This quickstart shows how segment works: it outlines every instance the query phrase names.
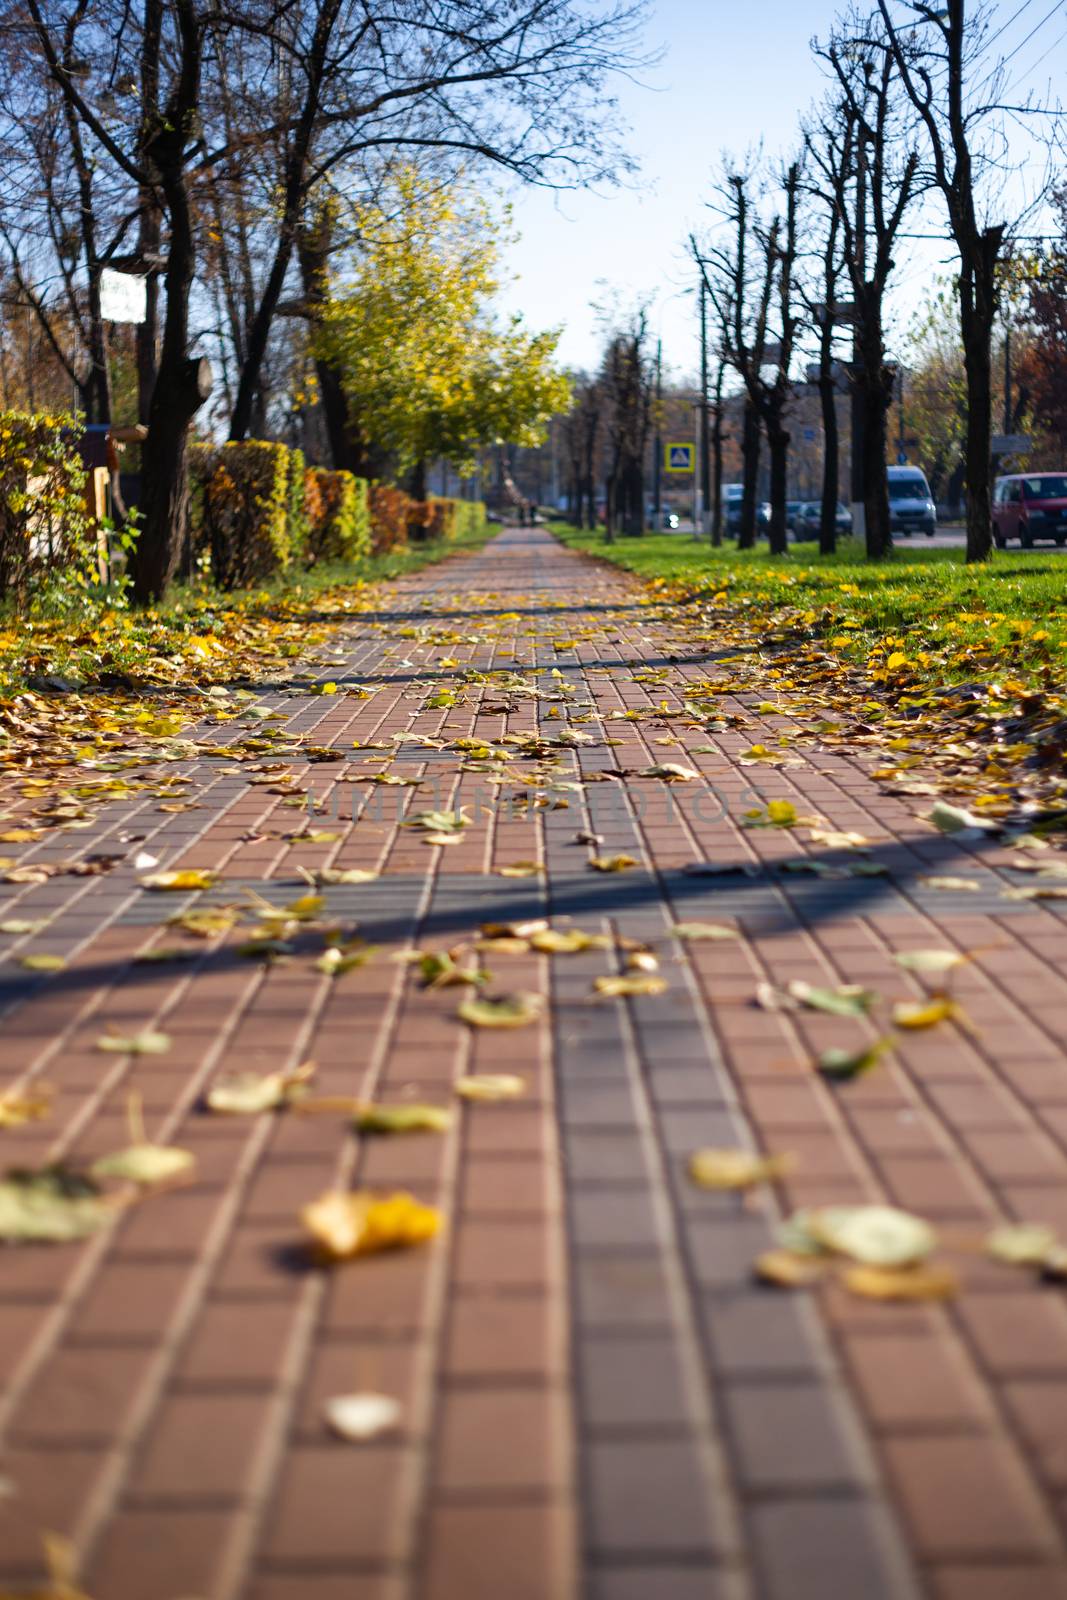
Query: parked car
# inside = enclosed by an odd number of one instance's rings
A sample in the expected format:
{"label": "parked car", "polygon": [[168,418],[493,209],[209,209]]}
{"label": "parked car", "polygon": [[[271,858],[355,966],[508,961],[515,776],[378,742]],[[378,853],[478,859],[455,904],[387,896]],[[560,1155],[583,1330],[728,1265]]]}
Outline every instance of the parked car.
{"label": "parked car", "polygon": [[[821,524],[821,501],[809,501],[803,503],[794,526],[794,534],[796,538],[810,540],[818,538]],[[851,532],[852,522],[850,509],[839,501],[835,509],[835,528],[838,536],[846,536]]]}
{"label": "parked car", "polygon": [[1031,549],[1036,539],[1053,540],[1061,547],[1067,540],[1067,472],[1008,475],[997,479],[994,488],[992,515],[994,541],[998,548],[1004,548],[1010,538],[1018,538],[1023,548]]}
{"label": "parked car", "polygon": [[890,466],[887,470],[890,522],[890,531],[908,536],[919,530],[930,538],[936,532],[936,510],[927,480],[921,469],[913,466]]}
{"label": "parked car", "polygon": [[740,529],[743,488],[741,484],[727,484],[722,486],[722,501],[724,530],[727,534],[736,535]]}
{"label": "parked car", "polygon": [[661,525],[664,530],[670,531],[677,530],[680,525],[679,515],[669,508],[664,508],[661,513]]}
{"label": "parked car", "polygon": [[787,528],[795,534],[797,520],[803,508],[807,503],[805,500],[788,500],[786,506],[786,516]]}

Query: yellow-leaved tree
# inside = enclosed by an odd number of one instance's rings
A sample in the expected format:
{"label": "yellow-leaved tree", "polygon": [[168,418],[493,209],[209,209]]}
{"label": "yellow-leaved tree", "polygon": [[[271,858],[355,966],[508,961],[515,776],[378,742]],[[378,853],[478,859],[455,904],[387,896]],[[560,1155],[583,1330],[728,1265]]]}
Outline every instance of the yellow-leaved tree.
{"label": "yellow-leaved tree", "polygon": [[423,498],[426,461],[443,458],[462,471],[472,470],[478,448],[498,441],[532,446],[542,442],[549,418],[568,404],[568,381],[553,363],[560,331],[530,333],[516,315],[502,321],[495,313],[501,251],[508,238],[509,215],[496,216],[488,202],[462,177],[446,182],[406,165],[391,176],[374,202],[356,207],[355,230],[358,242],[349,276],[335,274],[313,330],[313,354],[336,373],[346,400],[352,431],[379,456],[390,455],[399,471],[411,471],[413,493]]}

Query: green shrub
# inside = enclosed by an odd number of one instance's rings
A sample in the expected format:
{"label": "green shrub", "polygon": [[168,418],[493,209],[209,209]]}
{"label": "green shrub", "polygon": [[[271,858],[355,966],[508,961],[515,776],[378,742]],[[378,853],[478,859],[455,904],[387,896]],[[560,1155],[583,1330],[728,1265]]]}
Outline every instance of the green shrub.
{"label": "green shrub", "polygon": [[[256,440],[215,446],[197,444],[190,449],[190,470],[194,483],[195,538],[210,549],[213,579],[225,591],[247,586],[285,569],[304,547],[303,456],[277,443]],[[299,485],[293,486],[293,458],[299,456]]]}
{"label": "green shrub", "polygon": [[309,538],[309,522],[306,505],[306,492],[307,470],[304,452],[298,448],[288,450],[287,513],[287,526],[290,560],[302,562],[306,560]]}
{"label": "green shrub", "polygon": [[369,494],[372,550],[375,554],[390,550],[405,548],[408,542],[409,520],[409,508],[417,504],[404,491],[392,486],[376,482],[371,484]]}
{"label": "green shrub", "polygon": [[485,502],[435,496],[429,501],[430,517],[430,536],[450,540],[475,536],[483,531],[487,524]]}
{"label": "green shrub", "polygon": [[340,561],[357,564],[371,551],[371,514],[367,481],[346,471],[332,471],[321,468],[310,468],[306,475],[305,510],[308,526],[307,562]]}
{"label": "green shrub", "polygon": [[86,592],[96,580],[97,528],[86,502],[86,475],[73,441],[80,427],[73,416],[0,411],[0,596],[21,606],[59,585],[68,599],[84,600]]}

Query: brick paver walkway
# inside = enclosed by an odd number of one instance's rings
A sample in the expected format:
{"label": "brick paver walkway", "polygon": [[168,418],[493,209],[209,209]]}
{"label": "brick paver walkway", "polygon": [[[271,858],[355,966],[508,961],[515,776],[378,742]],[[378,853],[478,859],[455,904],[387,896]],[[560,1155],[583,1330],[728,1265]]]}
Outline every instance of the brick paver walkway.
{"label": "brick paver walkway", "polygon": [[[3,887],[2,918],[51,919],[46,932],[5,943],[68,956],[67,970],[47,976],[4,965],[3,1082],[32,1073],[60,1091],[51,1119],[0,1135],[8,1164],[88,1160],[125,1145],[128,1090],[140,1090],[149,1134],[195,1153],[195,1182],[149,1198],[87,1243],[0,1253],[0,1588],[39,1580],[44,1529],[74,1540],[80,1584],[94,1600],[1018,1600],[1067,1597],[1067,1308],[1062,1290],[962,1248],[998,1218],[1049,1222],[1067,1238],[1067,928],[1057,907],[1004,900],[1009,853],[943,839],[870,780],[868,756],[812,743],[797,766],[755,771],[736,756],[792,724],[760,708],[768,688],[718,693],[726,732],[677,713],[696,686],[745,676],[647,605],[640,589],[529,531],[509,530],[485,551],[382,589],[381,609],[344,625],[313,667],[335,696],[264,685],[255,702],[287,720],[205,725],[220,754],[165,769],[192,774],[200,809],[164,814],[144,795],[111,803],[83,835],[47,836],[24,859],[117,848],[128,860],[106,876]],[[810,1294],[756,1287],[750,1265],[790,1208],[881,1199],[922,1213],[954,1242],[963,1291],[950,1305],[874,1304],[830,1284]],[[591,999],[592,980],[620,968],[618,952],[490,957],[495,989],[538,989],[551,998],[542,1024],[511,1032],[470,1031],[454,1017],[462,989],[427,990],[390,952],[471,939],[482,922],[538,916],[652,943],[670,987],[658,997]],[[862,983],[898,1000],[923,990],[890,960],[893,950],[944,945],[979,952],[955,984],[976,1031],[950,1023],[905,1036],[869,1076],[834,1086],[811,1069],[819,1050],[877,1033],[868,1020],[756,1008],[760,980]],[[315,969],[322,934],[299,930],[290,960],[269,967],[238,955],[247,924],[178,965],[133,963],[137,952],[182,938],[160,924],[185,904],[234,902],[249,885],[279,905],[299,891],[298,865],[376,868],[374,881],[325,887],[329,908],[381,949],[367,965],[333,980]],[[277,1069],[316,1060],[318,1094],[445,1102],[457,1073],[519,1072],[528,1092],[510,1103],[467,1103],[448,1134],[359,1140],[339,1115],[206,1116],[201,1094],[219,1071]],[[446,1230],[427,1247],[320,1270],[302,1252],[298,1210],[328,1187],[401,1186],[444,1209]],[[543,776],[548,805],[481,813],[453,847],[427,846],[397,818],[435,805],[477,807],[495,794],[474,750],[462,775],[453,741],[539,728],[582,735]],[[752,787],[870,838],[887,876],[812,879],[774,870],[797,854],[843,859],[802,831],[739,827]],[[282,836],[304,824],[269,772],[234,763],[226,748],[273,728],[344,751],[345,764],[288,760],[302,787],[345,800],[309,825],[341,838],[293,846]],[[695,1189],[685,1167],[695,1147],[748,1144],[796,1153],[795,1172],[748,1202]],[[400,1398],[403,1426],[362,1445],[330,1435],[323,1400],[362,1389]],[[162,896],[139,888],[133,852],[224,875],[206,895]],[[168,1054],[133,1059],[93,1048],[105,1027],[133,1032],[152,1023],[172,1036]],[[366,783],[379,752],[352,749],[415,731],[445,744],[400,743],[392,773],[426,780],[420,789]],[[697,767],[715,789],[604,775],[665,760]],[[670,939],[673,920],[731,922],[743,939],[700,943]],[[618,875],[590,871],[580,829],[639,862]],[[930,870],[976,878],[978,891],[940,893],[918,882]],[[685,873],[695,860],[751,869],[716,877]],[[498,875],[534,857],[545,865],[538,879]]]}

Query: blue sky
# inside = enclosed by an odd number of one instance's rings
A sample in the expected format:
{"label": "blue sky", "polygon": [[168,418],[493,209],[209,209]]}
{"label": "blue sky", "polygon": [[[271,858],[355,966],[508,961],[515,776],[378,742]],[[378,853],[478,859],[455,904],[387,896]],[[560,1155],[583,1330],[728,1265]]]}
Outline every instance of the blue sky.
{"label": "blue sky", "polygon": [[[630,124],[629,148],[641,161],[641,173],[627,188],[557,195],[529,190],[514,196],[515,222],[522,236],[509,261],[517,276],[507,299],[536,328],[564,324],[560,353],[567,364],[593,364],[600,341],[590,301],[619,304],[642,292],[656,295],[655,321],[663,335],[665,357],[679,374],[692,374],[697,364],[696,319],[692,296],[680,293],[692,279],[683,253],[686,234],[710,220],[705,207],[717,158],[725,148],[739,153],[761,141],[770,154],[787,153],[796,141],[799,116],[821,91],[823,80],[808,45],[813,34],[825,36],[839,7],[825,0],[656,0],[648,27],[648,45],[665,47],[662,63],[645,74],[643,85],[621,83],[618,95],[624,119]],[[1038,90],[1067,78],[1067,0],[996,0],[993,28],[1020,14],[997,41],[997,52],[1020,49],[1008,68],[1014,99],[1028,87]],[[905,319],[932,273],[942,269],[948,246],[914,243],[900,259],[895,292],[899,314]]]}

